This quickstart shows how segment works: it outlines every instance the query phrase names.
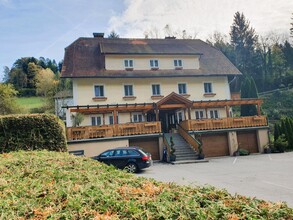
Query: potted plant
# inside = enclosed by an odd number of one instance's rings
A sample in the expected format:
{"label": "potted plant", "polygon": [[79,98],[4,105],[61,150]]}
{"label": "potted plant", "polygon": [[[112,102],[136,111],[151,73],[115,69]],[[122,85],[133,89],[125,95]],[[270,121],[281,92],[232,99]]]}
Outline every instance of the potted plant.
{"label": "potted plant", "polygon": [[266,153],[267,154],[272,152],[270,147],[271,146],[268,145],[264,146],[264,153]]}
{"label": "potted plant", "polygon": [[175,151],[174,144],[175,146],[172,135],[170,138],[170,148],[171,146],[170,153],[170,161],[176,161],[176,155],[174,154],[176,150]]}

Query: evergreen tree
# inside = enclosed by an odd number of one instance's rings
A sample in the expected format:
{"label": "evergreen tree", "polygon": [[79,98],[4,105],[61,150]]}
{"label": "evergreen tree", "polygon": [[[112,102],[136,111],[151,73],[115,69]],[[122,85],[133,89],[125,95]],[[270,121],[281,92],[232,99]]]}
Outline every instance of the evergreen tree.
{"label": "evergreen tree", "polygon": [[[258,94],[256,86],[254,81],[252,77],[248,76],[246,76],[241,86],[241,98],[258,98]],[[250,116],[257,115],[257,109],[255,105],[241,105],[241,116]]]}
{"label": "evergreen tree", "polygon": [[277,123],[275,123],[274,126],[274,139],[275,141],[279,138],[280,134],[280,125]]}
{"label": "evergreen tree", "polygon": [[246,20],[246,19],[243,13],[237,12],[234,16],[233,24],[232,24],[230,33],[231,41],[231,45],[234,47],[236,55],[235,60],[236,65],[240,70],[242,73],[246,74],[250,74],[254,72],[253,55],[255,47],[256,44],[258,40],[258,36],[255,34],[255,30],[254,29],[250,27],[250,22]]}

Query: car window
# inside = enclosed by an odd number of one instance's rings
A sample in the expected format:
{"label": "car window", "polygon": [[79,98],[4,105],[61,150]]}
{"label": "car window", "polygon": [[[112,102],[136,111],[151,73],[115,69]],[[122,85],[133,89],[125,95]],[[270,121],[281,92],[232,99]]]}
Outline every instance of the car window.
{"label": "car window", "polygon": [[127,150],[117,150],[116,149],[115,156],[127,156],[128,155]]}
{"label": "car window", "polygon": [[143,150],[139,149],[138,151],[143,155],[147,155],[149,153],[144,152]]}
{"label": "car window", "polygon": [[107,157],[115,155],[114,154],[114,150],[109,150],[111,151],[107,151],[101,154],[101,157]]}
{"label": "car window", "polygon": [[135,156],[139,156],[140,155],[137,151],[133,150],[128,150],[128,155]]}

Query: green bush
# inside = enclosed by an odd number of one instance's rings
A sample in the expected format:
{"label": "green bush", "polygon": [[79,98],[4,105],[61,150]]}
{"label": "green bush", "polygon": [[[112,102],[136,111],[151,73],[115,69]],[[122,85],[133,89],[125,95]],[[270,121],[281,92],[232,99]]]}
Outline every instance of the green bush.
{"label": "green bush", "polygon": [[241,156],[245,156],[250,154],[250,152],[248,150],[244,149],[239,149],[239,155]]}
{"label": "green bush", "polygon": [[274,145],[273,153],[274,152],[278,152],[283,153],[288,146],[288,140],[287,142],[284,134],[283,134],[279,136],[277,140],[275,140]]}
{"label": "green bush", "polygon": [[0,219],[6,220],[15,219],[109,219],[113,220],[146,219],[154,220],[171,219],[231,219],[263,219],[270,220],[281,219],[292,220],[293,209],[281,202],[273,203],[235,194],[231,195],[227,191],[204,185],[203,187],[182,186],[172,183],[164,183],[130,174],[85,157],[78,157],[65,153],[42,151],[32,151],[28,152],[20,151],[0,155],[0,169],[1,173],[0,180]]}
{"label": "green bush", "polygon": [[0,153],[6,153],[11,151],[26,150],[37,150],[46,149],[50,151],[67,151],[67,147],[66,140],[65,131],[63,122],[53,115],[47,114],[32,114],[30,115],[16,115],[0,116]]}

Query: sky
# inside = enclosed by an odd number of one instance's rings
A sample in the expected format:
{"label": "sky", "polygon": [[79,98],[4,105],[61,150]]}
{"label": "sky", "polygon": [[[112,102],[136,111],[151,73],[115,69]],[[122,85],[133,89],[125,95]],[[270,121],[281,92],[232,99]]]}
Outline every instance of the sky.
{"label": "sky", "polygon": [[[113,29],[120,37],[143,38],[147,33],[149,37],[164,37],[170,33],[181,33],[184,29],[190,36],[205,40],[216,31],[229,35],[230,28],[233,22],[233,16],[238,11],[243,13],[257,33],[264,36],[273,32],[288,37],[293,10],[293,0],[177,0],[0,0],[0,82],[3,77],[3,66],[11,68],[14,62],[20,57],[42,57],[54,59],[58,62],[64,58],[64,48],[80,37],[92,37],[92,32],[104,32],[106,37]],[[169,30],[165,29],[166,25],[170,26]]]}

